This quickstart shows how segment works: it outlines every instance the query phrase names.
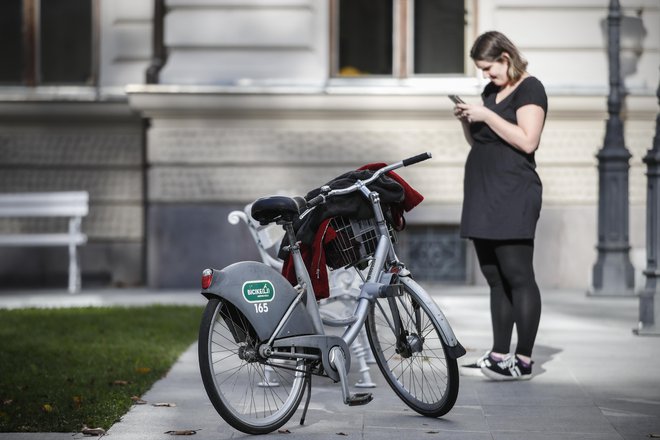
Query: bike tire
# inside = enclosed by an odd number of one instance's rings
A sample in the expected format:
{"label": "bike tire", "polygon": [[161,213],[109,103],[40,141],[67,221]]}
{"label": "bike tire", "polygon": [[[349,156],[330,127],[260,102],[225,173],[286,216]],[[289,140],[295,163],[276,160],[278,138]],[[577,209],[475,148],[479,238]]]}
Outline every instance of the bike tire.
{"label": "bike tire", "polygon": [[303,396],[308,375],[308,367],[303,359],[270,361],[260,358],[256,352],[259,342],[251,325],[244,315],[229,302],[216,298],[209,301],[205,309],[200,326],[198,349],[200,371],[205,390],[215,409],[228,424],[240,431],[250,434],[265,434],[276,430],[285,424],[293,415],[297,409]]}
{"label": "bike tire", "polygon": [[[387,382],[394,391],[411,409],[427,417],[439,417],[450,411],[454,405],[458,394],[459,380],[457,361],[448,356],[448,348],[442,339],[439,325],[431,312],[414,291],[407,286],[400,286],[401,296],[378,299],[369,308],[366,325],[368,338],[375,360]],[[390,303],[395,303],[406,335],[397,335],[394,329],[393,318]]]}

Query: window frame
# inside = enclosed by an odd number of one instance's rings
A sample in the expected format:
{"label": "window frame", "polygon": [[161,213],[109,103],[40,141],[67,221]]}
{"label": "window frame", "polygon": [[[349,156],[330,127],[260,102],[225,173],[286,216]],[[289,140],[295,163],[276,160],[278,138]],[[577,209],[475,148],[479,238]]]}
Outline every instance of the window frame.
{"label": "window frame", "polygon": [[22,24],[23,30],[22,39],[23,64],[22,69],[21,82],[13,85],[8,84],[3,86],[13,86],[34,88],[39,87],[94,87],[98,85],[99,81],[100,47],[100,0],[91,0],[91,34],[90,79],[85,83],[53,83],[43,84],[42,80],[40,34],[41,30],[40,9],[41,0],[22,0]]}
{"label": "window frame", "polygon": [[386,86],[416,86],[438,88],[457,87],[461,88],[474,87],[477,73],[476,67],[470,62],[468,42],[476,38],[477,30],[478,0],[464,0],[466,22],[464,28],[464,73],[450,74],[414,74],[414,0],[393,0],[393,63],[391,75],[366,75],[354,77],[343,76],[339,75],[339,6],[340,0],[330,0],[329,13],[329,71],[328,80],[330,86],[359,85]]}

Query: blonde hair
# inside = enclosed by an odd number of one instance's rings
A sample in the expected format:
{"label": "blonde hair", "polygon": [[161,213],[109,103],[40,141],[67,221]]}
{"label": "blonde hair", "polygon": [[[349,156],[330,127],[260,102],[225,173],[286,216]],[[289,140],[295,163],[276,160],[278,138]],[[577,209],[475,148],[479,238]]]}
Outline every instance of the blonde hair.
{"label": "blonde hair", "polygon": [[[502,33],[495,31],[489,31],[477,37],[470,51],[470,56],[473,61],[501,62],[508,61],[508,66],[507,75],[513,83],[517,82],[526,71],[527,65],[527,61],[520,53],[516,46]],[[504,56],[508,53],[508,57]]]}

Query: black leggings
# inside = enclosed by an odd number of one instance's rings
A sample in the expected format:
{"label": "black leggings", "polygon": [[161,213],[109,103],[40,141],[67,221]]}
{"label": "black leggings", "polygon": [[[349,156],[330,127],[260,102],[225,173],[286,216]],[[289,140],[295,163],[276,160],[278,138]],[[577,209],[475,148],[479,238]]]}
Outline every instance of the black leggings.
{"label": "black leggings", "polygon": [[531,357],[532,352],[539,324],[541,311],[541,299],[539,289],[536,283],[533,268],[533,254],[534,244],[533,240],[491,240],[475,239],[474,243],[482,273],[488,282],[490,289],[490,305],[494,340],[492,351],[499,353],[508,353],[510,348],[513,325],[516,324],[517,334],[517,345],[515,353],[526,356]]}

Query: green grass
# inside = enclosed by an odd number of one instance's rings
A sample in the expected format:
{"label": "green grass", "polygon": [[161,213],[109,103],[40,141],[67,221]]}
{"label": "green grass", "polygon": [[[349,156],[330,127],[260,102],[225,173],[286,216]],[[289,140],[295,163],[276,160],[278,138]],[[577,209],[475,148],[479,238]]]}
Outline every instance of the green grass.
{"label": "green grass", "polygon": [[202,310],[198,307],[172,306],[152,306],[135,308],[89,308],[0,310],[0,432],[79,432],[83,425],[107,429],[125,413],[133,403],[130,397],[140,396],[150,388],[153,383],[165,375],[179,356],[196,338]]}

